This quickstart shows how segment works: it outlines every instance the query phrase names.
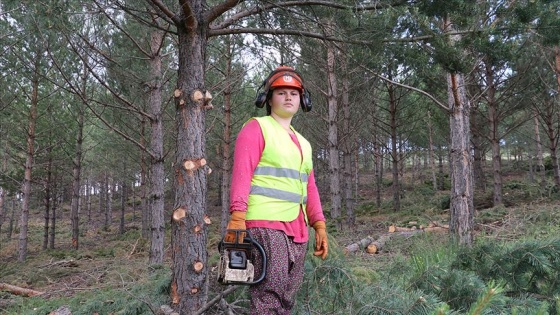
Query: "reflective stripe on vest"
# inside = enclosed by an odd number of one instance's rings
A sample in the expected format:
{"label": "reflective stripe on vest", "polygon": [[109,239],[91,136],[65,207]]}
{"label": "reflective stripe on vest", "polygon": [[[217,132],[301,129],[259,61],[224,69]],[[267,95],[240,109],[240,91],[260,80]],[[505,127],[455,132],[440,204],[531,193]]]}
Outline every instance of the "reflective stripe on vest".
{"label": "reflective stripe on vest", "polygon": [[258,165],[254,172],[251,184],[251,190],[249,196],[246,220],[267,220],[289,222],[295,220],[299,214],[301,207],[305,212],[307,200],[307,184],[312,167],[311,154],[311,147],[308,141],[298,133],[294,131],[301,147],[301,152],[284,128],[270,116],[255,118],[259,123],[266,143]]}
{"label": "reflective stripe on vest", "polygon": [[258,166],[253,173],[256,175],[269,175],[279,177],[284,177],[301,180],[306,183],[308,182],[308,174],[302,173],[295,170],[282,168],[278,168],[263,166]]}

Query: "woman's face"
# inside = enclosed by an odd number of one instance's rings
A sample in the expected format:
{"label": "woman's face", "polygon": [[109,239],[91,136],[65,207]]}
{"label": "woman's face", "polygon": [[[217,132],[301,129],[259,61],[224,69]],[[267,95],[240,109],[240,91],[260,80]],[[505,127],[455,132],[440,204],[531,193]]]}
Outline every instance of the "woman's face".
{"label": "woman's face", "polygon": [[298,110],[300,105],[300,99],[301,95],[298,89],[280,87],[273,90],[271,99],[269,101],[271,108],[271,112],[283,118],[288,118],[294,116]]}

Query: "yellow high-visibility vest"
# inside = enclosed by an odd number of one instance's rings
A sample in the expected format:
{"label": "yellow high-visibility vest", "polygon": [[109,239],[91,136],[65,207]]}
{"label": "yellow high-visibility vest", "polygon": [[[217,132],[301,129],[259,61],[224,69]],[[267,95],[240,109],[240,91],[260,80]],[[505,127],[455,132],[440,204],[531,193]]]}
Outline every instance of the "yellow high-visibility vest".
{"label": "yellow high-visibility vest", "polygon": [[259,122],[264,137],[265,145],[261,159],[256,168],[251,183],[251,189],[248,200],[248,206],[246,220],[265,220],[289,222],[294,220],[299,216],[300,204],[305,213],[307,199],[307,185],[309,176],[313,167],[312,162],[312,151],[310,143],[300,134],[294,130],[302,150],[301,155],[297,146],[292,140],[290,136],[279,123],[270,116],[253,118]]}

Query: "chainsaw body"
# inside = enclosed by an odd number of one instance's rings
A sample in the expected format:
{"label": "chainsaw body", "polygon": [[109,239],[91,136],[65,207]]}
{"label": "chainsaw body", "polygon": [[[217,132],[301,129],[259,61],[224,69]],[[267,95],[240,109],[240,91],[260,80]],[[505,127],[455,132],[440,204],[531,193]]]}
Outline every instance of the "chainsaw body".
{"label": "chainsaw body", "polygon": [[[235,242],[227,242],[223,239],[219,244],[220,258],[220,262],[218,266],[218,282],[222,284],[240,284],[249,285],[256,284],[262,281],[266,275],[266,255],[261,245],[253,239],[248,230],[228,230],[225,232],[236,232]],[[255,275],[254,256],[254,249],[262,255],[262,271],[260,275]],[[245,235],[241,243],[240,240],[242,235]]]}

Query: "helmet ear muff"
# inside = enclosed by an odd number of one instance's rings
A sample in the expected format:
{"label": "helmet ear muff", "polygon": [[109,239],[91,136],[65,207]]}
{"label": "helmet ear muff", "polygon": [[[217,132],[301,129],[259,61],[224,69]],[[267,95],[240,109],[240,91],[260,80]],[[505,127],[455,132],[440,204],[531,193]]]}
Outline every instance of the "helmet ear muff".
{"label": "helmet ear muff", "polygon": [[301,99],[300,106],[303,112],[307,112],[311,111],[312,107],[311,97],[310,92],[306,91],[308,90],[303,90],[303,94],[301,95]]}
{"label": "helmet ear muff", "polygon": [[257,90],[257,94],[255,100],[255,106],[259,108],[263,108],[267,100],[267,97],[268,91],[264,91],[262,90],[265,86],[267,82],[267,80],[265,80]]}

